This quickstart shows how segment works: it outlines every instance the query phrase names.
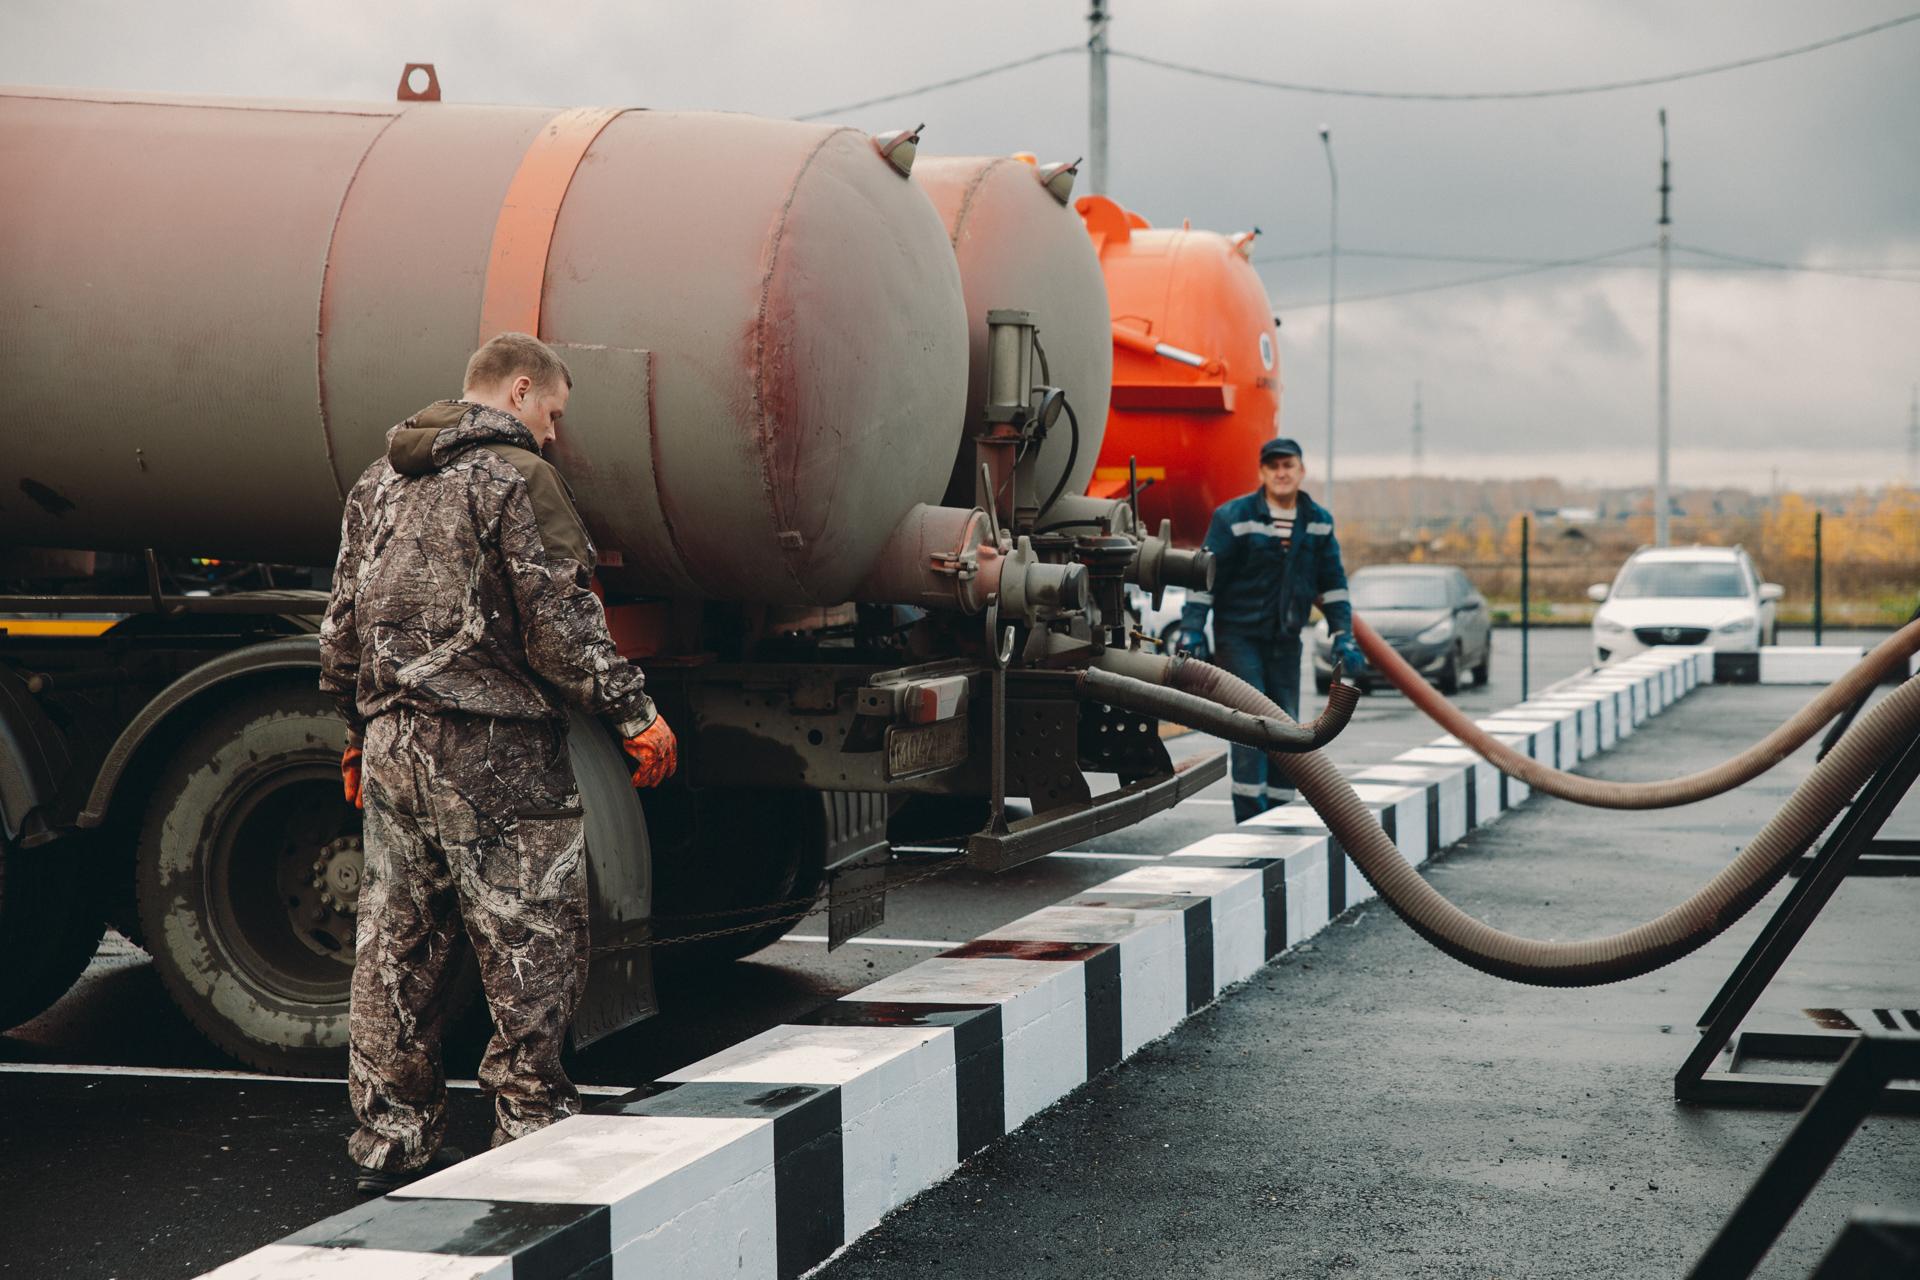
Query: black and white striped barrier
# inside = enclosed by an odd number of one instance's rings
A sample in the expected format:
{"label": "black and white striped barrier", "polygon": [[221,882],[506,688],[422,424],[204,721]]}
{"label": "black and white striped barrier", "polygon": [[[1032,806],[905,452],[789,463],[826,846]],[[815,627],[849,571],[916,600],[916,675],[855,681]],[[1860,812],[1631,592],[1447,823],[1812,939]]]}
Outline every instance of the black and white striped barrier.
{"label": "black and white striped barrier", "polygon": [[[1715,652],[1713,677],[1716,682],[1803,685],[1827,685],[1838,679],[1863,659],[1868,649],[1860,646],[1781,646],[1775,645],[1744,653]],[[1920,652],[1910,656],[1904,669],[1898,668],[1887,678],[1886,683],[1897,683],[1920,672]]]}
{"label": "black and white striped barrier", "polygon": [[[1005,1133],[1158,1037],[1373,892],[1308,805],[1296,801],[1111,879],[756,1036],[641,1089],[248,1254],[208,1274],[211,1280],[575,1280],[634,1277],[794,1277],[806,1272]],[[1659,649],[1568,681],[1482,724],[1540,760],[1564,767],[1605,748],[1713,674],[1709,650]],[[1524,799],[1526,790],[1447,737],[1356,773],[1353,784],[1411,863],[1421,864]]]}

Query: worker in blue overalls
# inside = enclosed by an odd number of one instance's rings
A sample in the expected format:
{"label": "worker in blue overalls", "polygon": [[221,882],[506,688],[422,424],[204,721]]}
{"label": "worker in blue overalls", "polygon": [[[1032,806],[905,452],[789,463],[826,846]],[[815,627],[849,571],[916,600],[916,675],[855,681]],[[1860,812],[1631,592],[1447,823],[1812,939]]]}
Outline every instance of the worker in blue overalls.
{"label": "worker in blue overalls", "polygon": [[[1217,560],[1213,592],[1189,592],[1181,620],[1182,648],[1204,650],[1206,615],[1213,610],[1215,662],[1262,691],[1297,720],[1302,654],[1301,634],[1317,597],[1330,628],[1333,658],[1350,678],[1366,666],[1353,634],[1347,580],[1330,513],[1299,488],[1307,472],[1299,445],[1290,438],[1267,440],[1259,452],[1259,489],[1221,505],[1214,513],[1204,544]],[[1294,791],[1277,774],[1270,779],[1265,754],[1236,744],[1231,756],[1231,789],[1236,822],[1294,798]]]}

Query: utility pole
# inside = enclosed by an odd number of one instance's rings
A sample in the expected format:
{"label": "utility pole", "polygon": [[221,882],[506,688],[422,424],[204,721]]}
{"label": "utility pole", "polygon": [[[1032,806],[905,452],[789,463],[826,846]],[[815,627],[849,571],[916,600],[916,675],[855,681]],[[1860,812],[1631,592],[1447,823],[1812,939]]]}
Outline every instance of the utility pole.
{"label": "utility pole", "polygon": [[1089,106],[1088,163],[1090,192],[1104,195],[1108,188],[1108,128],[1107,29],[1109,18],[1104,0],[1093,0],[1088,18],[1090,33],[1088,42],[1089,62]]}
{"label": "utility pole", "polygon": [[1669,199],[1671,192],[1666,113],[1663,107],[1659,113],[1662,142],[1659,231],[1657,397],[1657,466],[1654,505],[1654,543],[1661,547],[1669,546],[1669,459],[1670,437],[1669,399],[1670,371],[1670,259],[1671,241]]}
{"label": "utility pole", "polygon": [[1421,383],[1416,381],[1411,434],[1412,476],[1412,524],[1414,539],[1418,544],[1423,520],[1423,485],[1424,435],[1422,412]]}
{"label": "utility pole", "polygon": [[1337,275],[1338,251],[1338,183],[1329,126],[1323,124],[1319,131],[1326,157],[1330,182],[1330,218],[1327,350],[1327,379],[1325,487],[1326,504],[1331,510],[1334,499]]}

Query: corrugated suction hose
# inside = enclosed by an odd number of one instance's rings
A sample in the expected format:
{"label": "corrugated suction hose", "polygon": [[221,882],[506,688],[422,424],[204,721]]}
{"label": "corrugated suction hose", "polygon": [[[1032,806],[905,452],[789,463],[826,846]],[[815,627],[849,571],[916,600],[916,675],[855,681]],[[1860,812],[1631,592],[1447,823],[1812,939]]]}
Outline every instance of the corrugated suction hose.
{"label": "corrugated suction hose", "polygon": [[[1494,929],[1451,904],[1408,863],[1331,761],[1317,751],[1269,754],[1271,766],[1294,782],[1381,897],[1421,936],[1452,957],[1491,975],[1533,985],[1566,987],[1597,985],[1644,975],[1698,949],[1736,921],[1773,887],[1886,757],[1920,731],[1920,678],[1908,679],[1854,724],[1740,854],[1694,895],[1652,921],[1615,935],[1575,942],[1529,939]],[[1172,687],[1259,717],[1289,719],[1277,705],[1249,684],[1203,662],[1173,658],[1157,674]],[[1128,691],[1102,693],[1103,700],[1124,705]]]}
{"label": "corrugated suction hose", "polygon": [[1436,723],[1503,772],[1549,795],[1587,806],[1617,809],[1656,809],[1688,804],[1729,791],[1768,771],[1810,739],[1819,729],[1876,686],[1920,647],[1920,621],[1912,622],[1891,636],[1775,730],[1743,752],[1709,769],[1667,781],[1626,783],[1584,777],[1547,766],[1505,745],[1443,697],[1368,625],[1357,616],[1353,620],[1355,635],[1368,661]]}
{"label": "corrugated suction hose", "polygon": [[1332,687],[1322,714],[1310,725],[1300,725],[1288,718],[1250,715],[1215,698],[1191,693],[1094,667],[1082,672],[1077,680],[1082,696],[1187,726],[1230,742],[1264,751],[1293,753],[1325,747],[1346,728],[1360,695],[1356,686],[1340,683]]}

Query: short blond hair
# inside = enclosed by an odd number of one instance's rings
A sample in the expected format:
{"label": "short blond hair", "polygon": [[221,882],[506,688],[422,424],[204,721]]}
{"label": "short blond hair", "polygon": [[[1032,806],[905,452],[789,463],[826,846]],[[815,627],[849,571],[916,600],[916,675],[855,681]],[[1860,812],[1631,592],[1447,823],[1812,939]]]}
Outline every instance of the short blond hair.
{"label": "short blond hair", "polygon": [[463,390],[491,390],[511,378],[526,374],[537,388],[552,389],[562,384],[571,389],[573,382],[570,370],[553,348],[532,335],[518,332],[504,332],[490,339],[472,355],[466,367]]}

